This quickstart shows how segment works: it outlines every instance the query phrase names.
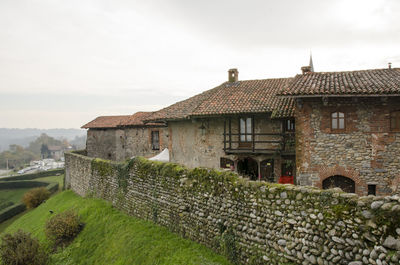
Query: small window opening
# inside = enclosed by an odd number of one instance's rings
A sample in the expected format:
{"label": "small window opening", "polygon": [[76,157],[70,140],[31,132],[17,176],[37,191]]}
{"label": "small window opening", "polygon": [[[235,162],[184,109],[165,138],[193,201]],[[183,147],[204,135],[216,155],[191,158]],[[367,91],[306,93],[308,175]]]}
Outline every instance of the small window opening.
{"label": "small window opening", "polygon": [[368,186],[368,195],[372,195],[376,196],[376,185],[372,184],[371,184],[369,185]]}
{"label": "small window opening", "polygon": [[334,130],[341,130],[345,129],[345,114],[342,112],[335,112],[331,114],[331,128]]}
{"label": "small window opening", "polygon": [[284,130],[287,132],[294,132],[295,130],[295,120],[293,119],[288,119],[285,121]]}
{"label": "small window opening", "polygon": [[159,131],[152,131],[151,134],[152,146],[152,150],[158,150],[160,149],[159,138]]}
{"label": "small window opening", "polygon": [[391,113],[390,118],[390,124],[391,130],[400,130],[400,111],[395,111]]}

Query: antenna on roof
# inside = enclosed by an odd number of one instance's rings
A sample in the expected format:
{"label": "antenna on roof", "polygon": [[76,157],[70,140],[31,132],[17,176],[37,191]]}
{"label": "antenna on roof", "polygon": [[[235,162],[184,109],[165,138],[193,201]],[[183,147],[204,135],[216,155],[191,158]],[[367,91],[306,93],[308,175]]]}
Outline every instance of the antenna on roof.
{"label": "antenna on roof", "polygon": [[314,72],[314,69],[312,57],[312,53],[310,50],[310,59],[309,63],[310,71],[313,72]]}

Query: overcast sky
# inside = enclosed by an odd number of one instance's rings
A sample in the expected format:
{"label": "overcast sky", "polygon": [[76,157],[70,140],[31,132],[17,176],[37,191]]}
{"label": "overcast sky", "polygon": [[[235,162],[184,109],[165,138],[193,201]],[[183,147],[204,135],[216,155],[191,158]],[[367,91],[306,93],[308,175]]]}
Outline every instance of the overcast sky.
{"label": "overcast sky", "polygon": [[137,1],[131,0],[67,0],[0,0],[0,127],[17,128],[77,128],[98,116],[129,114],[142,110],[148,111],[156,110],[216,86],[227,80],[227,70],[234,67],[239,69],[239,79],[258,79],[278,77],[290,77],[300,73],[300,67],[307,64],[312,50],[315,71],[336,71],[378,68],[386,68],[388,62],[392,62],[394,67],[400,67],[400,0],[282,0],[278,1],[262,0],[245,1],[225,0],[158,0]]}

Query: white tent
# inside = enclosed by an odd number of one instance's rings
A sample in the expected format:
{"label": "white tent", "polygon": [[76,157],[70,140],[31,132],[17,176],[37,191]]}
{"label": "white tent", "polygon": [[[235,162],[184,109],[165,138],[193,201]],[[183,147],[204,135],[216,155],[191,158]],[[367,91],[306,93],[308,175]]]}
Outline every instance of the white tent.
{"label": "white tent", "polygon": [[151,158],[148,159],[154,161],[169,162],[169,152],[168,148],[165,148],[162,152],[155,156]]}

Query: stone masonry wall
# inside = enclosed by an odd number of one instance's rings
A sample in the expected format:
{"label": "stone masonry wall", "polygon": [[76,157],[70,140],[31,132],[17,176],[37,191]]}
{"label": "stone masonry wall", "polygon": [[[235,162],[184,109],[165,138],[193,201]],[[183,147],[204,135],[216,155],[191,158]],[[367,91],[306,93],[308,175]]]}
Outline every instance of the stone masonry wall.
{"label": "stone masonry wall", "polygon": [[113,129],[89,129],[87,132],[87,137],[86,148],[88,156],[101,158],[105,159],[116,160],[118,155],[117,154],[117,135],[119,135],[123,132],[121,130]]}
{"label": "stone masonry wall", "polygon": [[117,208],[131,215],[160,224],[181,235],[203,244],[227,256],[231,261],[246,264],[349,264],[353,265],[370,264],[399,264],[400,250],[400,220],[400,197],[359,197],[354,194],[341,193],[335,190],[321,190],[309,187],[252,182],[241,179],[232,173],[223,173],[208,169],[189,169],[170,163],[151,162],[141,158],[136,158],[125,164],[91,158],[78,154],[66,153],[66,185],[82,196],[90,195],[102,198],[111,202]]}
{"label": "stone masonry wall", "polygon": [[[88,156],[111,160],[120,161],[136,156],[151,157],[156,155],[168,146],[168,129],[165,127],[136,127],[138,128],[110,129],[89,129],[87,135],[87,142],[86,147]],[[152,150],[151,135],[151,131],[159,131],[160,143],[160,150]]]}
{"label": "stone masonry wall", "polygon": [[[376,98],[362,99],[343,98],[333,99],[329,98],[328,102],[323,103],[321,99],[307,99],[297,106],[296,117],[296,159],[298,184],[315,186],[321,188],[323,180],[334,175],[342,175],[355,181],[356,193],[360,195],[367,195],[367,184],[376,185],[377,189],[377,195],[399,194],[398,184],[400,180],[400,132],[390,130],[390,112],[400,109],[400,99],[395,97],[387,99]],[[345,112],[346,118],[345,131],[332,131],[330,114],[335,111]]]}

